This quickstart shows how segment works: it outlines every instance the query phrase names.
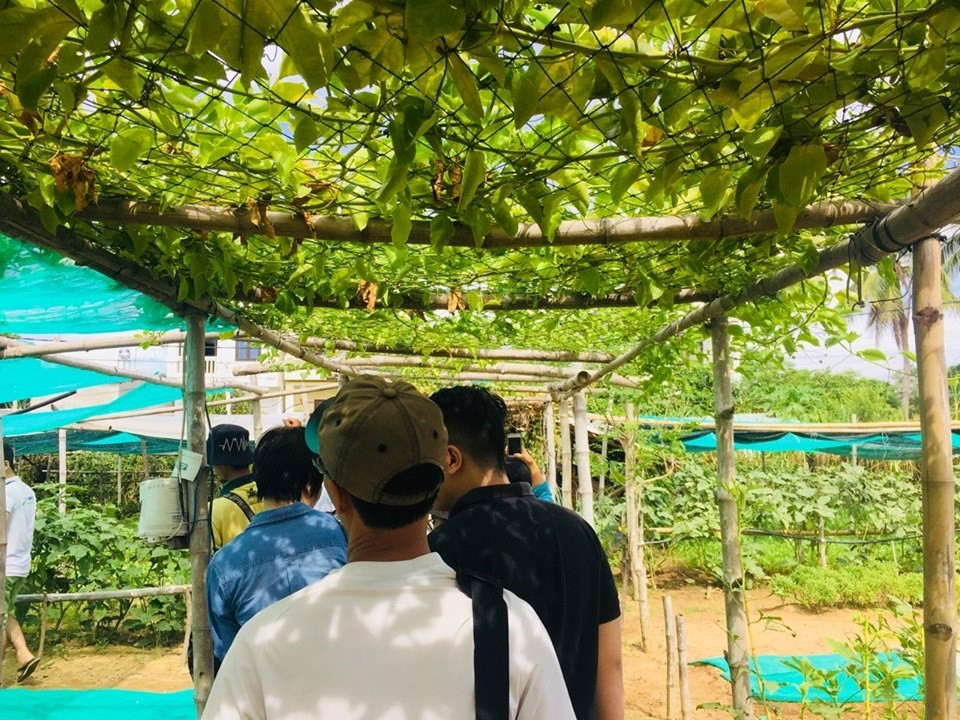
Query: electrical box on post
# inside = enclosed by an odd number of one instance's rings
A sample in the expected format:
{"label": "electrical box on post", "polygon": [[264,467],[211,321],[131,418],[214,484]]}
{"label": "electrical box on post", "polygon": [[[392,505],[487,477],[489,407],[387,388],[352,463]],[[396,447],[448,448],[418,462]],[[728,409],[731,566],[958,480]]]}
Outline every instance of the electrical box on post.
{"label": "electrical box on post", "polygon": [[202,465],[203,455],[182,449],[170,477],[148,479],[140,483],[140,501],[141,507],[137,535],[151,543],[161,543],[188,536],[194,508],[192,506],[192,493],[188,492]]}

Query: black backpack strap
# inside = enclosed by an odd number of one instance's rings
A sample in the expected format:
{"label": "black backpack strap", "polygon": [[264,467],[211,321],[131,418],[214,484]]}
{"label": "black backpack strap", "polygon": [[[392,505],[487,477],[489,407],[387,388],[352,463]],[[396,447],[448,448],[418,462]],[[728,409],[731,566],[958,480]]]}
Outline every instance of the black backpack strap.
{"label": "black backpack strap", "polygon": [[472,598],[473,620],[475,696],[476,720],[509,720],[509,650],[508,615],[502,587],[496,580],[465,571],[457,572],[457,582],[461,590]]}
{"label": "black backpack strap", "polygon": [[255,514],[246,501],[234,492],[229,492],[222,495],[221,496],[234,502],[244,514],[247,518],[248,522],[252,520]]}

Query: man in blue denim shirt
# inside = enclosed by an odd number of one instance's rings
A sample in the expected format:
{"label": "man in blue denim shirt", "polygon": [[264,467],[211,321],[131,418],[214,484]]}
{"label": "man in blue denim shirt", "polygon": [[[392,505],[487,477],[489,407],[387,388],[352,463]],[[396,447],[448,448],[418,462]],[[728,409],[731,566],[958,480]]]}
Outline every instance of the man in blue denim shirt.
{"label": "man in blue denim shirt", "polygon": [[311,509],[322,488],[322,476],[313,463],[313,455],[307,447],[302,427],[277,427],[265,433],[257,444],[254,459],[254,477],[263,507],[241,534],[213,556],[207,571],[207,603],[214,648],[215,669],[219,667],[241,626],[262,609],[325,577],[330,571],[344,565],[347,558],[347,538],[337,520],[329,514]]}

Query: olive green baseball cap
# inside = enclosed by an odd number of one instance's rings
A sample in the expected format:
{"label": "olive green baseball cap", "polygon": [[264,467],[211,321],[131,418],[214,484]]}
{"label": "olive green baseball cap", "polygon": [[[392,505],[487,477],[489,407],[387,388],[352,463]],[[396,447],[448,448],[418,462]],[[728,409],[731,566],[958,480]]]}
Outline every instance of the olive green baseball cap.
{"label": "olive green baseball cap", "polygon": [[[379,505],[410,506],[431,497],[443,480],[448,438],[441,409],[412,385],[404,381],[391,382],[379,376],[363,375],[350,380],[338,393],[331,404],[325,408],[319,423],[318,444],[319,454],[326,472],[334,483],[356,498]],[[426,466],[416,487],[399,488],[390,483],[397,475],[418,466]]]}

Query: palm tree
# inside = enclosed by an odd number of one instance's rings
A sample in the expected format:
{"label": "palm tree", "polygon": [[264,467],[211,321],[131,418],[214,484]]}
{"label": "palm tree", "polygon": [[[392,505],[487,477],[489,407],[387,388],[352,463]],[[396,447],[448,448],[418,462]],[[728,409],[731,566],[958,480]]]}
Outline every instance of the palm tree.
{"label": "palm tree", "polygon": [[[912,388],[910,325],[913,313],[912,302],[912,268],[908,255],[888,259],[871,269],[862,286],[863,299],[868,308],[868,328],[872,327],[875,331],[877,340],[887,332],[892,332],[896,345],[902,356],[901,384],[900,391],[902,412],[905,420],[910,420],[910,399]],[[952,233],[941,245],[942,267],[942,291],[946,312],[956,313],[958,299],[952,289],[952,280],[960,271],[960,230],[952,227]]]}

